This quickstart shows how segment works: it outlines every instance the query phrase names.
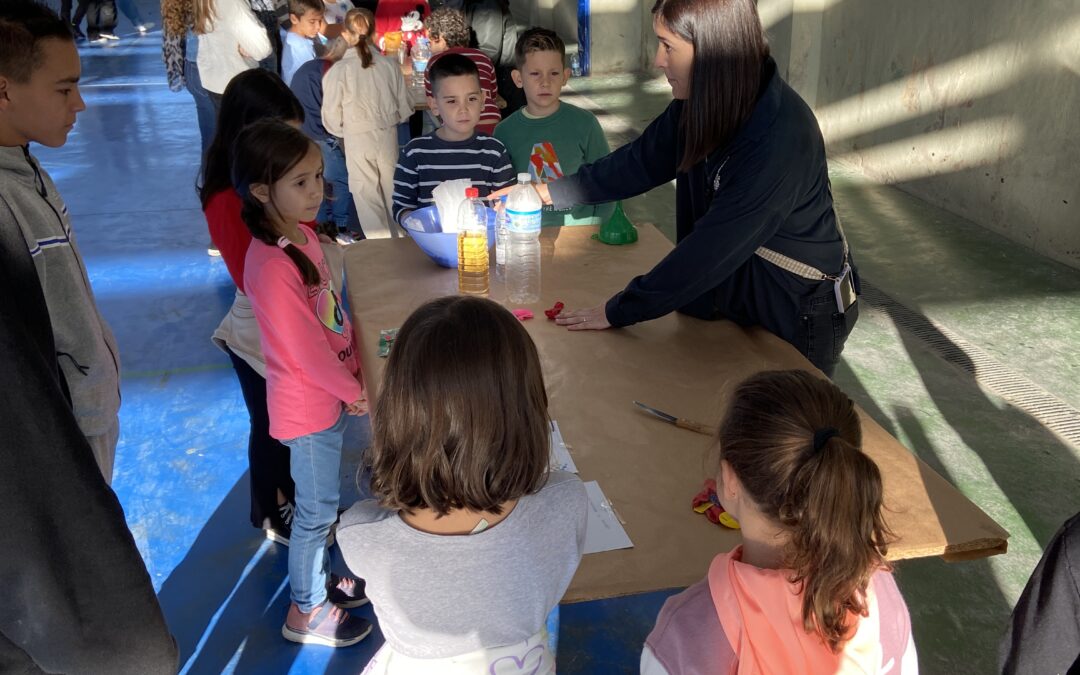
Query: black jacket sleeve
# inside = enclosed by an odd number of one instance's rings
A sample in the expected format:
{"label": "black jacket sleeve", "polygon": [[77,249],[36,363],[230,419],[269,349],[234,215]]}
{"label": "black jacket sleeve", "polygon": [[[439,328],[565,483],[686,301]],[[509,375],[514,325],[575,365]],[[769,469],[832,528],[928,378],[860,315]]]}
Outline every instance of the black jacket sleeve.
{"label": "black jacket sleeve", "polygon": [[694,223],[693,230],[662,260],[647,274],[634,278],[624,290],[609,300],[606,306],[606,316],[611,326],[625,326],[659,317],[684,306],[717,286],[754,255],[755,250],[773,237],[791,212],[801,187],[797,184],[800,180],[788,164],[777,160],[770,141],[764,141],[720,169],[728,176],[718,193],[713,197],[705,214]]}
{"label": "black jacket sleeve", "polygon": [[178,657],[176,644],[169,632],[148,575],[116,497],[103,478],[67,400],[57,364],[49,316],[32,261],[11,220],[0,213],[0,287],[10,290],[0,293],[0,511],[6,515],[0,533],[0,585],[6,592],[0,607],[0,666],[27,671],[127,674],[176,673]]}
{"label": "black jacket sleeve", "polygon": [[636,196],[675,179],[678,162],[677,156],[678,125],[682,102],[674,100],[665,111],[645,129],[641,136],[594,163],[582,166],[575,174],[548,184],[555,210],[567,209],[580,204],[600,204]]}
{"label": "black jacket sleeve", "polygon": [[1049,544],[1016,605],[999,651],[1001,672],[1006,675],[1033,673],[1080,673],[1080,514],[1076,514],[1064,524]]}

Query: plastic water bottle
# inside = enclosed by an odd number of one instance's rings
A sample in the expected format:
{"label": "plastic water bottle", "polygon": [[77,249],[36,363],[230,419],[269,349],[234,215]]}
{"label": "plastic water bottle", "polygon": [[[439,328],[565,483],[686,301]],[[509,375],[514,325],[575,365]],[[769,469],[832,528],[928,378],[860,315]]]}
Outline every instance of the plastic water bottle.
{"label": "plastic water bottle", "polygon": [[412,58],[413,80],[414,86],[423,85],[426,68],[431,56],[430,44],[426,38],[422,36],[417,39],[411,51]]}
{"label": "plastic water bottle", "polygon": [[509,239],[508,218],[506,206],[508,197],[503,195],[496,206],[496,242],[495,246],[496,252],[495,258],[496,262],[495,275],[496,281],[500,283],[505,283],[506,279],[506,266],[509,244]]}
{"label": "plastic water bottle", "polygon": [[538,194],[531,184],[530,173],[519,173],[518,184],[509,194],[506,208],[509,239],[507,266],[507,285],[510,302],[520,305],[537,303],[540,299],[541,277],[540,245],[541,215],[542,203]]}
{"label": "plastic water bottle", "polygon": [[489,253],[487,237],[487,210],[479,198],[478,188],[470,187],[466,189],[466,199],[459,208],[458,253],[458,277],[459,293],[478,295],[487,294],[489,289]]}

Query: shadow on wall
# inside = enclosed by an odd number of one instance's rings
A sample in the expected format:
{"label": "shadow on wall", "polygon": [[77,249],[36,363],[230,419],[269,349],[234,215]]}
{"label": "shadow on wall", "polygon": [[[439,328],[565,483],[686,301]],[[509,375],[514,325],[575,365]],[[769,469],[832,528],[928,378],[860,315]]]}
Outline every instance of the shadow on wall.
{"label": "shadow on wall", "polygon": [[1080,99],[1080,9],[1073,4],[997,0],[943,4],[920,0],[910,3],[860,3],[847,0],[825,0],[819,12],[799,12],[805,0],[761,0],[758,6],[783,72],[815,108],[831,153],[858,165],[871,179],[900,187],[1071,266],[1080,266],[1080,230],[1075,229],[1077,201],[1080,197],[1080,139],[1075,135],[1075,115]]}

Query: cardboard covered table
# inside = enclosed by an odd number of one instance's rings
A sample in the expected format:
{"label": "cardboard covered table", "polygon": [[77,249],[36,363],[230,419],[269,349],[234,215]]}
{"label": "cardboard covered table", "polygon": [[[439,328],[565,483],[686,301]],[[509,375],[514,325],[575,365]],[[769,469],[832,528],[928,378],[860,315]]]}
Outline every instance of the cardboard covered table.
{"label": "cardboard covered table", "polygon": [[[732,387],[756,371],[814,367],[790,345],[762,329],[746,329],[726,321],[704,321],[676,314],[618,330],[571,332],[545,319],[542,310],[561,300],[570,308],[592,307],[607,300],[634,276],[646,272],[673,247],[653,226],[644,225],[637,244],[612,248],[590,239],[595,227],[545,228],[542,237],[542,300],[531,308],[537,318],[524,322],[541,355],[552,417],[557,421],[583,480],[596,480],[623,522],[634,548],[586,555],[564,600],[579,601],[685,586],[703,577],[713,556],[738,544],[739,534],[714,525],[691,510],[691,499],[713,470],[709,438],[659,421],[631,405],[635,399],[682,417],[717,425]],[[860,410],[864,428],[864,449],[878,464],[883,475],[888,522],[899,538],[890,549],[890,559],[940,556],[954,560],[983,557],[1006,551],[1008,533]],[[362,241],[346,249],[345,268],[349,299],[363,368],[371,395],[376,396],[385,360],[376,356],[379,330],[400,327],[408,315],[426,300],[456,292],[456,271],[436,266],[410,239]],[[493,286],[492,298],[506,303],[504,294]]]}

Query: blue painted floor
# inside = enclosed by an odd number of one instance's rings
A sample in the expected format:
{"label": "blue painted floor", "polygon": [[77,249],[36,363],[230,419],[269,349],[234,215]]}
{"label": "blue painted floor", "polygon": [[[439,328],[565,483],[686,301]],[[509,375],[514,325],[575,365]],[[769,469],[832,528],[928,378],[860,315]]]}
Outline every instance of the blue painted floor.
{"label": "blue painted floor", "polygon": [[[357,646],[340,650],[289,643],[279,635],[288,604],[287,549],[267,541],[248,523],[247,414],[229,361],[208,339],[230,304],[233,288],[222,260],[206,255],[207,232],[194,190],[199,149],[194,106],[187,92],[171,93],[165,83],[158,33],[141,38],[121,24],[122,41],[115,47],[82,47],[83,93],[87,105],[65,147],[58,149],[34,148],[66,200],[101,310],[119,338],[123,370],[121,426],[114,485],[181,651],[182,673],[358,673],[383,640],[377,632]],[[560,673],[635,672],[641,644],[666,594],[575,605],[562,610]],[[369,607],[355,611],[374,621]],[[353,469],[346,465],[344,483]]]}

